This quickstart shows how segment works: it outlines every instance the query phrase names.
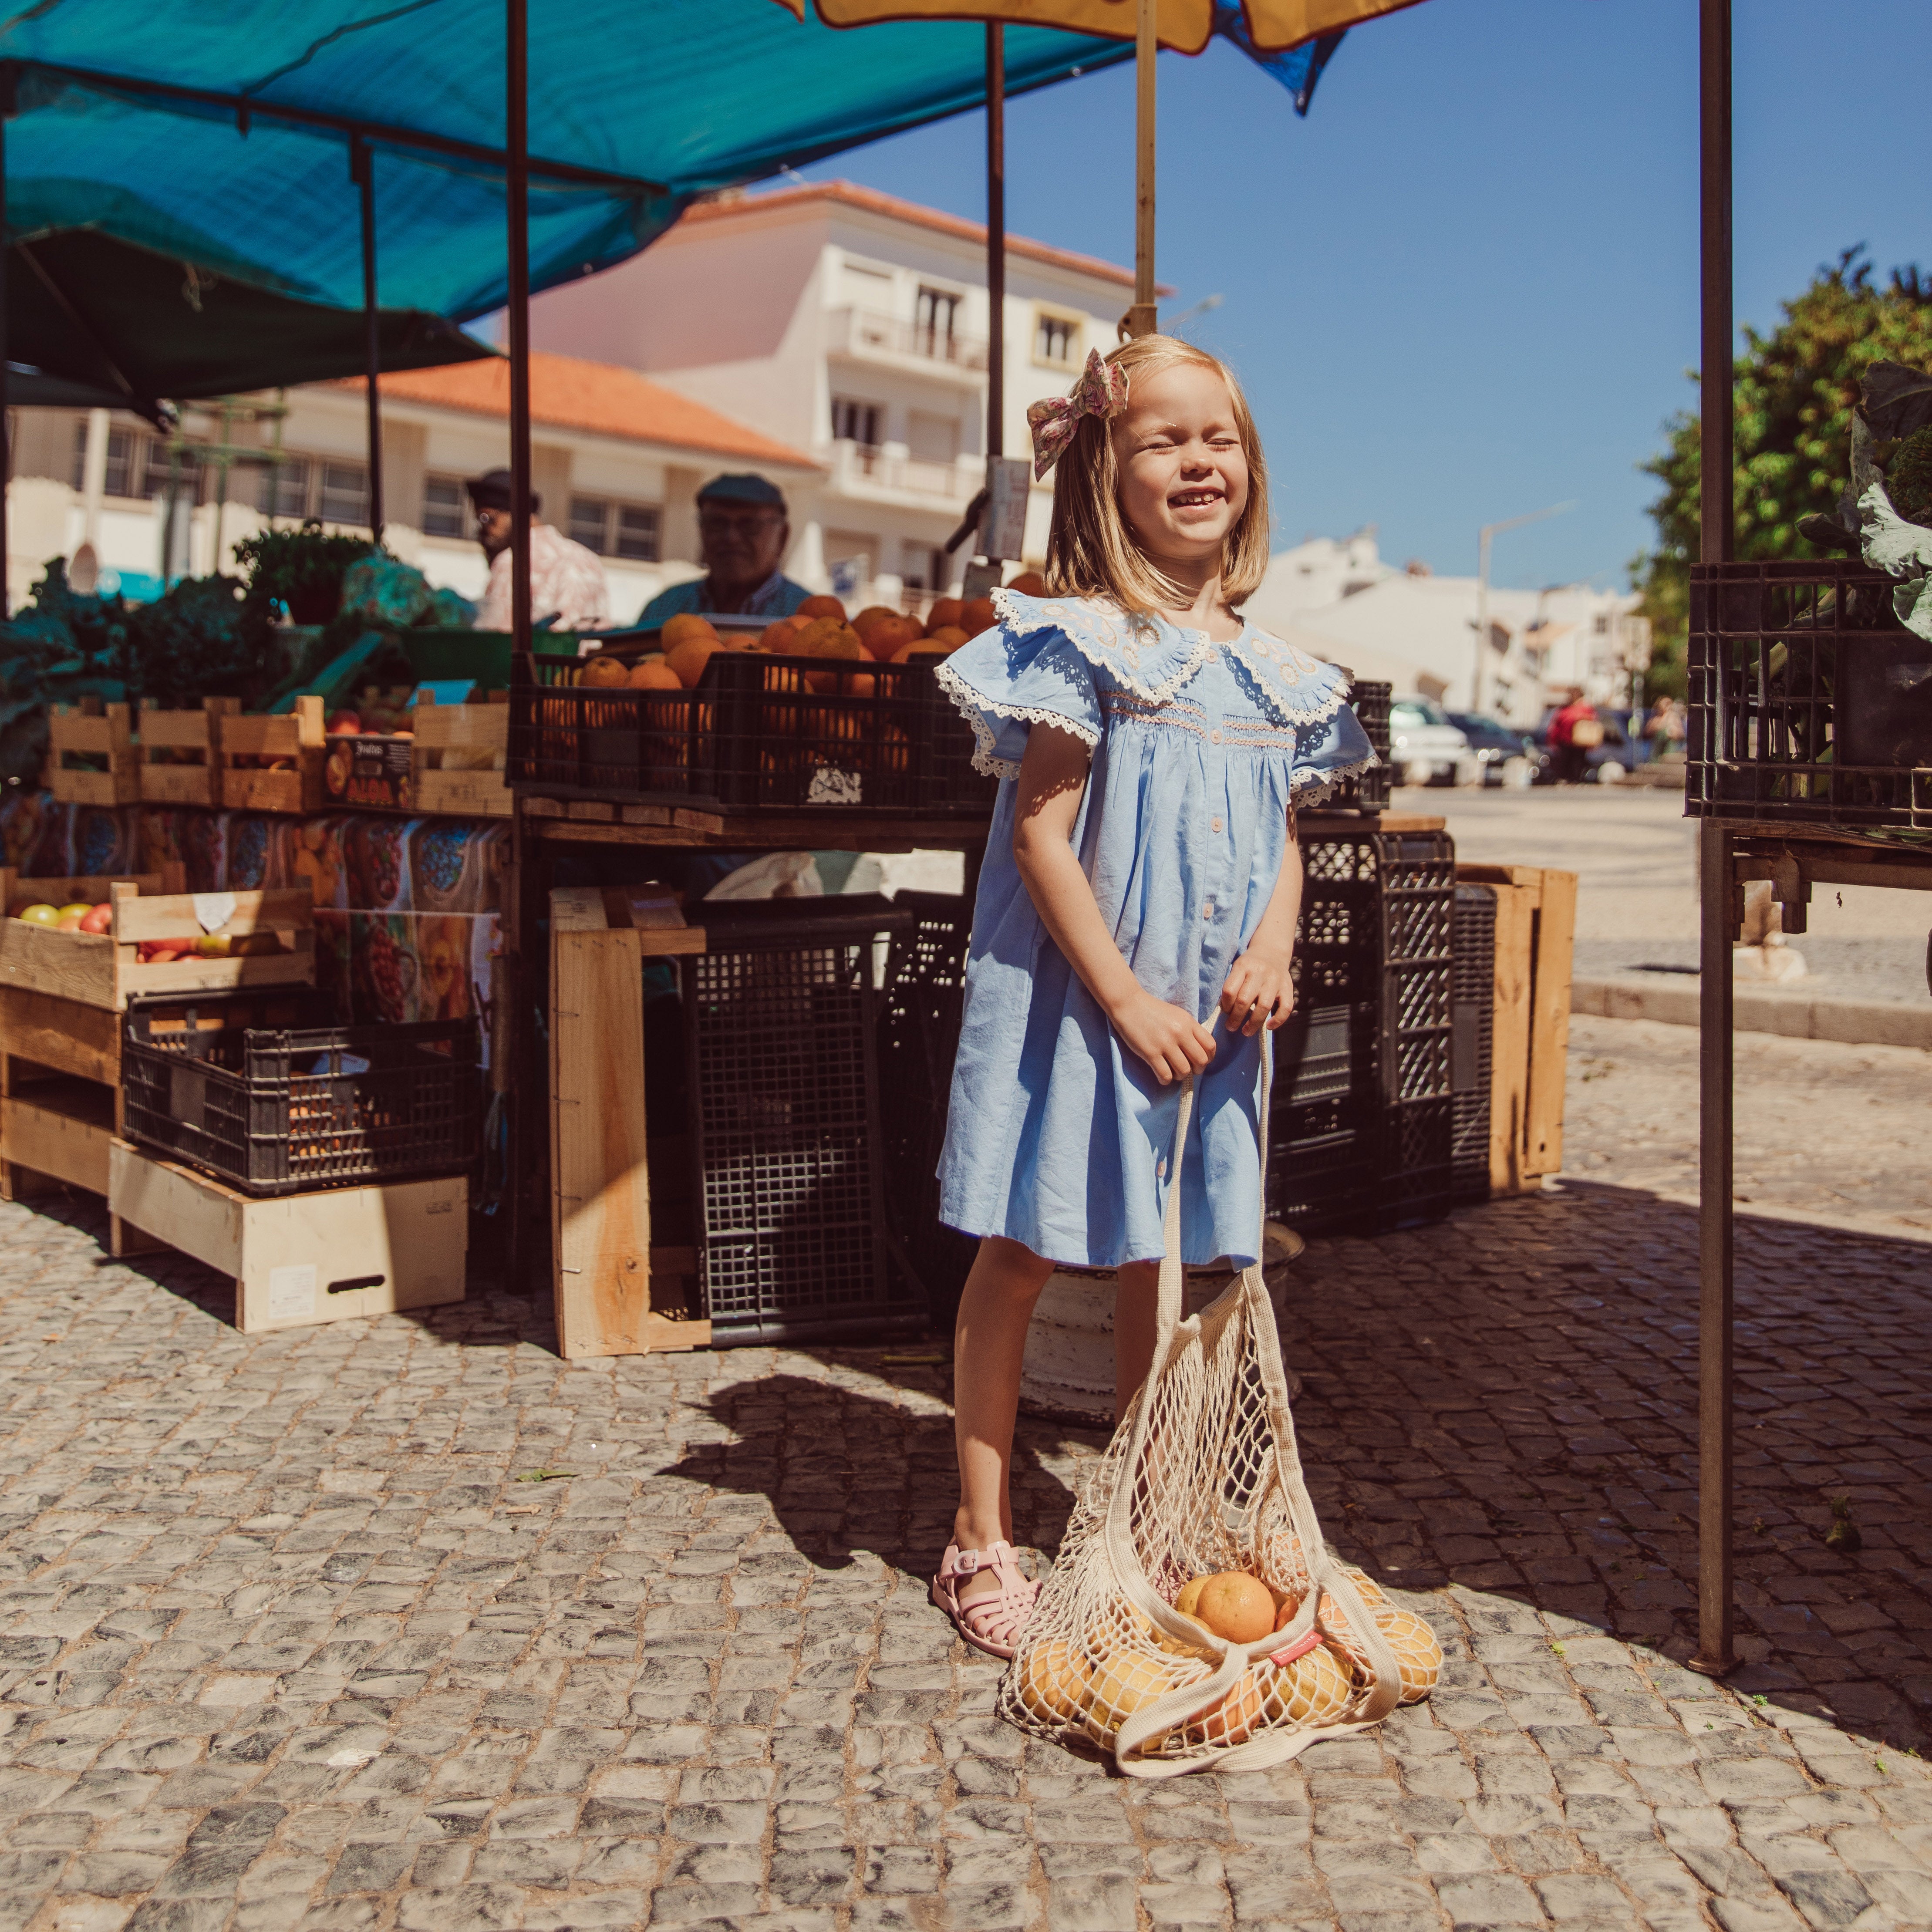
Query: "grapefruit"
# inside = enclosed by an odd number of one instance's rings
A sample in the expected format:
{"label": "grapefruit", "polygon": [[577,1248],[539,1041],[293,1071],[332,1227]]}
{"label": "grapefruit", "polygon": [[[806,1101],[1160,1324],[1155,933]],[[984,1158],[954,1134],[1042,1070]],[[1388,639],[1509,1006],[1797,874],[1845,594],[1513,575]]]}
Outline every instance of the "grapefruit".
{"label": "grapefruit", "polygon": [[815,595],[806,598],[794,616],[805,620],[821,617],[831,617],[842,625],[846,622],[846,610],[842,603],[838,598],[828,595]]}
{"label": "grapefruit", "polygon": [[1251,1643],[1268,1636],[1276,1628],[1274,1601],[1265,1583],[1242,1571],[1227,1571],[1209,1577],[1202,1586],[1191,1612],[1215,1634],[1231,1642]]}
{"label": "grapefruit", "polygon": [[965,603],[958,621],[959,626],[970,637],[992,627],[998,621],[998,615],[990,597],[978,597]]}
{"label": "grapefruit", "polygon": [[928,632],[927,641],[936,644],[943,644],[950,650],[956,648],[969,640],[968,633],[958,625],[949,625],[936,628]]}
{"label": "grapefruit", "polygon": [[641,661],[632,667],[628,678],[628,686],[634,689],[675,690],[682,688],[680,678],[664,658],[655,658]]}
{"label": "grapefruit", "polygon": [[946,626],[957,624],[964,608],[962,600],[952,597],[943,597],[935,600],[928,614],[926,622],[929,633]]}
{"label": "grapefruit", "polygon": [[779,619],[766,627],[759,640],[760,648],[772,654],[788,654],[794,650],[794,641],[801,627],[797,620]]}
{"label": "grapefruit", "polygon": [[854,628],[864,638],[870,626],[880,620],[896,619],[900,614],[889,606],[874,605],[866,608],[849,620]]}
{"label": "grapefruit", "polygon": [[595,656],[585,662],[580,675],[580,684],[588,688],[613,688],[623,686],[628,682],[628,674],[626,667],[616,658]]}
{"label": "grapefruit", "polygon": [[1039,572],[1029,570],[1016,575],[1005,587],[1018,594],[1042,598],[1048,595],[1047,586],[1043,576]]}
{"label": "grapefruit", "polygon": [[686,689],[696,687],[710,659],[726,647],[715,635],[690,639],[667,653],[664,660]]}

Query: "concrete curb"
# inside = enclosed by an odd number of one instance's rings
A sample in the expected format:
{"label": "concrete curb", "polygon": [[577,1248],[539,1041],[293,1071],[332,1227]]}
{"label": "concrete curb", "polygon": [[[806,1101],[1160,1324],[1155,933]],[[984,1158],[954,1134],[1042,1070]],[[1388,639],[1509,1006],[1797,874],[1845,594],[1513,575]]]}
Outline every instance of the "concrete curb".
{"label": "concrete curb", "polygon": [[[1874,1044],[1932,1049],[1932,1005],[1833,998],[1798,991],[1781,991],[1738,985],[1734,989],[1734,1030],[1856,1044]],[[1698,1024],[1699,981],[1694,974],[1627,974],[1602,978],[1572,980],[1572,1011],[1609,1018],[1646,1020],[1694,1027]]]}

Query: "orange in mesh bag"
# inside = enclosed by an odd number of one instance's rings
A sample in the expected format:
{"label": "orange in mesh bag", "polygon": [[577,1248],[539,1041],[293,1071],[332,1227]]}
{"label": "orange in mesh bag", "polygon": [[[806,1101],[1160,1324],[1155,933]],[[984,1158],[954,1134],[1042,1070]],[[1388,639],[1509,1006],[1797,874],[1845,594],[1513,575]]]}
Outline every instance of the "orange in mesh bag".
{"label": "orange in mesh bag", "polygon": [[[1035,1736],[1090,1739],[1127,1775],[1160,1779],[1211,1765],[1250,1769],[1287,1760],[1319,1738],[1364,1729],[1432,1689],[1442,1663],[1439,1645],[1423,1619],[1392,1605],[1367,1576],[1328,1555],[1299,1463],[1276,1327],[1258,1262],[1206,1310],[1181,1322],[1180,1163],[1194,1102],[1192,1079],[1182,1088],[1165,1224],[1154,1366],[1078,1496],[1054,1568],[1000,1688],[1000,1714]],[[1195,1608],[1202,1577],[1243,1572],[1268,1586],[1278,1627],[1252,1642],[1228,1641],[1174,1604]],[[1264,1040],[1260,1144],[1265,1148],[1271,1058]]]}

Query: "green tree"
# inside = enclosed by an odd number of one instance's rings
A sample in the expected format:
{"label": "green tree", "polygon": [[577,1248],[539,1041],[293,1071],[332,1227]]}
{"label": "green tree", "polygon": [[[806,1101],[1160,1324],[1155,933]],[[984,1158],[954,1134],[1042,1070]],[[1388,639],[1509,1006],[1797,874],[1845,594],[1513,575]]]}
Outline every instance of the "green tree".
{"label": "green tree", "polygon": [[[1932,368],[1932,281],[1914,266],[1894,269],[1885,286],[1877,286],[1862,248],[1847,250],[1796,299],[1783,304],[1784,320],[1767,336],[1746,326],[1744,351],[1735,362],[1733,496],[1738,556],[1746,559],[1804,558],[1823,554],[1797,533],[1798,519],[1814,511],[1834,515],[1850,478],[1850,422],[1862,371],[1880,359]],[[1683,695],[1689,566],[1699,550],[1701,442],[1698,415],[1687,410],[1666,424],[1666,446],[1641,466],[1664,486],[1649,510],[1657,531],[1654,546],[1633,560],[1630,575],[1652,627],[1652,656],[1646,695]]]}

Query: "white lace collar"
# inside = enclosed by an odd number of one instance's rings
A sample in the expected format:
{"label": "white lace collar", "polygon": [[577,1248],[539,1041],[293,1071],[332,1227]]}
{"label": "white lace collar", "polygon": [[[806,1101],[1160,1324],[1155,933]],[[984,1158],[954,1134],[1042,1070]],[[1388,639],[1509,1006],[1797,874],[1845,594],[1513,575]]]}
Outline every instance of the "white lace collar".
{"label": "white lace collar", "polygon": [[[1196,674],[1217,646],[1202,632],[1182,628],[1159,616],[1131,617],[1100,600],[1087,597],[1036,598],[1001,589],[993,592],[993,603],[1006,629],[1018,638],[1050,628],[1063,632],[1088,661],[1150,702],[1162,703],[1180,691]],[[1224,644],[1247,670],[1271,714],[1282,724],[1310,724],[1333,717],[1346,701],[1348,682],[1341,668],[1316,658],[1248,622],[1239,636]]]}

